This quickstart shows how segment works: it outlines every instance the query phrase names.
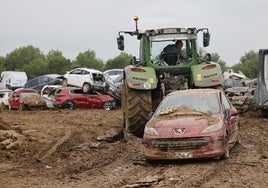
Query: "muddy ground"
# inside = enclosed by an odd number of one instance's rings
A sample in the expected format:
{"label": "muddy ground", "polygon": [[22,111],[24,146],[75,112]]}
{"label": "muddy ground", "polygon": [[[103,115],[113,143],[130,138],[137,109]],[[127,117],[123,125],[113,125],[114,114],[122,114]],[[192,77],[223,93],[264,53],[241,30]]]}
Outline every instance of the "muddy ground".
{"label": "muddy ground", "polygon": [[240,138],[241,142],[232,149],[228,160],[217,160],[213,159],[199,160],[169,161],[150,163],[145,160],[142,151],[141,139],[131,136],[127,142],[122,140],[121,127],[121,109],[111,111],[87,109],[67,110],[22,111],[10,110],[0,111],[0,127],[11,130],[0,130],[0,187],[116,187],[189,187],[268,187],[268,118],[261,117],[258,112],[249,112],[241,116],[241,125]]}

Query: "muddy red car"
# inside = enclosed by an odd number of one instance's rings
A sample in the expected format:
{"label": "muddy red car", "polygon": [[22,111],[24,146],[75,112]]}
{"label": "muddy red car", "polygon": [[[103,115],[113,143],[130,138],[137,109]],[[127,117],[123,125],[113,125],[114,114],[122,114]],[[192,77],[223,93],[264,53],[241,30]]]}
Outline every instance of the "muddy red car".
{"label": "muddy red car", "polygon": [[46,108],[46,103],[44,99],[39,95],[37,90],[28,88],[20,88],[13,91],[9,99],[9,107],[10,109],[14,109],[25,110],[25,109],[29,110],[38,109],[42,109]]}
{"label": "muddy red car", "polygon": [[190,90],[182,90],[171,93],[164,98],[146,125],[144,131],[143,141],[144,149],[144,154],[146,158],[151,160],[170,159],[210,158],[228,158],[230,149],[238,142],[239,120],[238,112],[221,90],[211,89],[194,89]]}
{"label": "muddy red car", "polygon": [[95,91],[90,93],[84,93],[82,89],[77,88],[73,87],[63,87],[65,88],[60,88],[55,92],[54,97],[54,106],[58,107],[59,108],[67,108],[71,109],[82,108],[102,108],[106,110],[110,110],[115,108],[116,106],[115,99],[109,95],[102,94],[98,92]]}

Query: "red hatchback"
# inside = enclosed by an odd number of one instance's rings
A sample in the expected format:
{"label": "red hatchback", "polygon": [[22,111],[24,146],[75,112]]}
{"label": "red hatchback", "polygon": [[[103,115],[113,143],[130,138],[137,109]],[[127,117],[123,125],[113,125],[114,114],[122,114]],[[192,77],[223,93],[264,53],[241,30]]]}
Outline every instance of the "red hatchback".
{"label": "red hatchback", "polygon": [[9,108],[12,109],[17,109],[21,110],[28,109],[28,110],[35,109],[42,109],[46,108],[46,103],[44,99],[39,95],[37,90],[28,88],[20,88],[15,90],[11,93],[11,97],[7,100],[9,100]]}
{"label": "red hatchback", "polygon": [[145,157],[152,160],[165,159],[178,159],[201,158],[229,158],[229,151],[238,141],[239,121],[238,112],[221,90],[211,89],[190,89],[173,92],[166,96],[160,104],[145,127],[143,139]]}
{"label": "red hatchback", "polygon": [[106,110],[110,110],[115,108],[115,99],[109,95],[105,95],[97,92],[93,92],[89,94],[84,93],[82,89],[77,88],[73,87],[66,87],[62,88],[58,88],[54,95],[55,100],[54,102],[54,106],[61,108],[75,109],[78,108],[102,108]]}

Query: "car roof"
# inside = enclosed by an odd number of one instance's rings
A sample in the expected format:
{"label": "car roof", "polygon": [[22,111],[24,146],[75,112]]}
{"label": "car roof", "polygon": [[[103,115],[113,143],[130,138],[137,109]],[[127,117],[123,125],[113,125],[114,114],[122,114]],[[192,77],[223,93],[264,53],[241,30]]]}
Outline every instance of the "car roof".
{"label": "car roof", "polygon": [[63,75],[55,74],[46,74],[42,76],[47,76],[52,78],[56,78],[61,76]]}
{"label": "car roof", "polygon": [[35,78],[39,78],[44,76],[49,77],[54,79],[55,78],[62,76],[63,75],[55,74],[44,74],[46,75],[41,75],[33,78],[29,80],[28,81],[27,83],[31,81],[37,79]]}
{"label": "car roof", "polygon": [[39,92],[35,89],[29,88],[19,88],[13,91],[16,92],[37,92],[35,93]]}
{"label": "car roof", "polygon": [[169,94],[167,95],[175,95],[184,94],[195,93],[199,94],[197,93],[218,93],[222,91],[218,89],[189,89],[187,90],[180,90],[172,92]]}
{"label": "car roof", "polygon": [[[77,68],[75,69],[79,69],[88,71],[98,73],[103,73],[100,71],[95,69],[87,68],[83,68],[85,67],[81,68]],[[74,68],[73,70],[75,70]]]}
{"label": "car roof", "polygon": [[0,92],[12,92],[12,90],[8,89],[1,89]]}
{"label": "car roof", "polygon": [[106,73],[112,71],[119,71],[123,72],[124,69],[109,69],[103,72]]}

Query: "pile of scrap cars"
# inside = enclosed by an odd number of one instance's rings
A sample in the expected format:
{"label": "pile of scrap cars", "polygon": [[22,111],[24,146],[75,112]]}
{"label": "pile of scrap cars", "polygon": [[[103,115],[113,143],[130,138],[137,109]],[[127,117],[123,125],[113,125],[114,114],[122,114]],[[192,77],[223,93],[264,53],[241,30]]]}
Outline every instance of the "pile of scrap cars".
{"label": "pile of scrap cars", "polygon": [[110,110],[117,108],[120,104],[120,93],[119,84],[116,85],[113,79],[106,75],[102,72],[94,69],[84,68],[76,68],[63,75],[53,74],[42,75],[32,79],[25,83],[23,87],[14,88],[13,90],[5,88],[0,90],[0,104],[1,110],[9,109],[28,110],[53,108],[66,108],[70,109],[83,108],[96,108]]}
{"label": "pile of scrap cars", "polygon": [[257,83],[257,79],[248,80],[246,77],[241,71],[235,72],[231,69],[230,69],[223,73],[224,78],[223,83],[223,88],[226,95],[230,100],[235,107],[237,108],[240,113],[243,113],[250,110],[254,110],[256,101],[255,98]]}

